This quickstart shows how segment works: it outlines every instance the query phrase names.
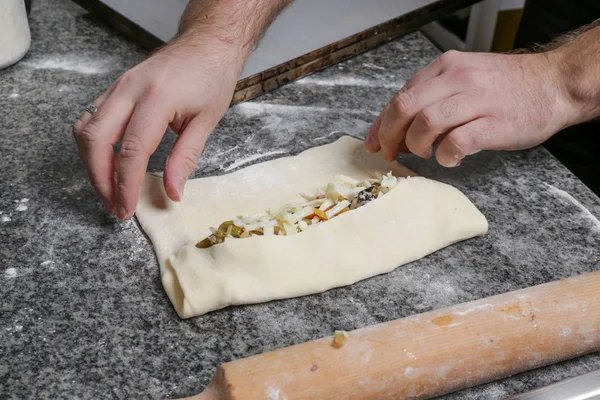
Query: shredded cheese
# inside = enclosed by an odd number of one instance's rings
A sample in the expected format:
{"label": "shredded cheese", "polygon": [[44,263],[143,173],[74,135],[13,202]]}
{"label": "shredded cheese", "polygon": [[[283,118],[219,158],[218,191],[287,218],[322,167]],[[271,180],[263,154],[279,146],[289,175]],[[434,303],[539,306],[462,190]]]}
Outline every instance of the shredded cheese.
{"label": "shredded cheese", "polygon": [[360,207],[368,202],[384,195],[398,184],[398,179],[390,172],[385,175],[376,173],[374,178],[359,180],[343,175],[336,175],[335,182],[330,183],[314,195],[300,194],[304,201],[295,203],[290,203],[278,208],[272,208],[265,212],[241,216],[220,225],[218,229],[210,227],[211,235],[197,244],[198,248],[206,248],[219,243],[239,238],[248,238],[253,236],[292,235],[306,230],[318,224],[323,223],[347,211]]}

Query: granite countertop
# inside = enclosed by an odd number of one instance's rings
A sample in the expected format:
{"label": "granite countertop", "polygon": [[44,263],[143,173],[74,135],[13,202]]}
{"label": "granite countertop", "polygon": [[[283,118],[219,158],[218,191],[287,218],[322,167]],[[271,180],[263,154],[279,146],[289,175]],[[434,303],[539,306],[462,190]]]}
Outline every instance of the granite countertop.
{"label": "granite countertop", "polygon": [[[26,58],[0,75],[0,398],[153,398],[180,397],[201,392],[219,363],[332,334],[335,329],[349,330],[595,270],[600,263],[600,206],[600,200],[542,147],[517,153],[484,152],[468,158],[460,168],[448,169],[410,156],[401,160],[417,173],[457,186],[483,211],[490,223],[489,234],[447,248],[390,273],[321,294],[257,305],[229,308],[185,321],[178,319],[160,284],[158,266],[151,245],[134,221],[119,222],[105,214],[88,183],[71,135],[71,125],[85,105],[146,54],[68,0],[42,0],[34,2],[31,25],[33,45]],[[243,166],[331,142],[344,132],[362,138],[382,107],[410,76],[440,54],[424,36],[415,33],[231,109],[210,139],[194,177],[224,173]],[[497,399],[600,368],[600,355],[594,354],[446,396],[450,399]],[[161,170],[174,136],[168,134],[150,163],[149,170]]]}

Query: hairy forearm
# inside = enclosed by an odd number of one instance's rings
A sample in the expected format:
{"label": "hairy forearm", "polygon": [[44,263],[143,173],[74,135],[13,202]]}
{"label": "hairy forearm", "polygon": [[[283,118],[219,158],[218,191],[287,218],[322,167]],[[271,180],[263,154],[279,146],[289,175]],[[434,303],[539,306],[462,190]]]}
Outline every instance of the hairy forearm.
{"label": "hairy forearm", "polygon": [[600,117],[600,19],[593,23],[567,35],[562,36],[548,45],[544,50],[548,51],[549,58],[558,70],[564,85],[564,90],[576,110],[572,123],[579,123]]}
{"label": "hairy forearm", "polygon": [[247,55],[273,20],[293,0],[191,0],[188,5],[180,22],[179,36],[213,38],[227,45],[235,48],[243,55]]}

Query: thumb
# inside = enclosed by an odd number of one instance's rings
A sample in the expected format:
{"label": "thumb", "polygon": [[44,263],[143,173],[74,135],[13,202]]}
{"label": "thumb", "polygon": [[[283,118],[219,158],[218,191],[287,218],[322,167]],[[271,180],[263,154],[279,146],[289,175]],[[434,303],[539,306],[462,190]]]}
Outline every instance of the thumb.
{"label": "thumb", "polygon": [[171,151],[166,163],[163,178],[164,187],[169,198],[174,201],[181,201],[183,197],[185,183],[196,167],[204,148],[205,143],[212,129],[212,127],[200,118],[196,118],[191,121],[179,135]]}

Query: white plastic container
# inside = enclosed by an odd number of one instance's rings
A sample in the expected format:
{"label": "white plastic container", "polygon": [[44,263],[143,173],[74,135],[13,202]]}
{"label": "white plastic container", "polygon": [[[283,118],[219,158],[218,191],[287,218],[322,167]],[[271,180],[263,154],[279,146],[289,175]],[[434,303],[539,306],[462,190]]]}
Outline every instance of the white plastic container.
{"label": "white plastic container", "polygon": [[26,54],[30,47],[31,39],[25,4],[23,0],[0,0],[0,69],[5,68],[17,62]]}

